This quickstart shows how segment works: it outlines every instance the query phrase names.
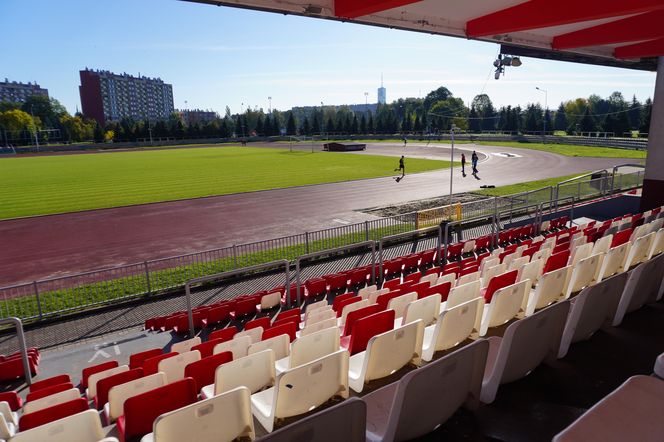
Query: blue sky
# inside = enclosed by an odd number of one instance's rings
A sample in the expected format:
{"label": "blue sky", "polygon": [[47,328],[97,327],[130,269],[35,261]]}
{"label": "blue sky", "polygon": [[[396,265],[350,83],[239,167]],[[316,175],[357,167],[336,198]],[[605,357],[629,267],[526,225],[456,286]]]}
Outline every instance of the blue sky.
{"label": "blue sky", "polygon": [[0,78],[21,81],[36,81],[73,113],[79,106],[79,70],[86,67],[158,77],[173,85],[175,107],[214,109],[222,114],[227,104],[234,113],[249,105],[267,110],[270,95],[273,108],[284,110],[300,105],[365,103],[364,93],[369,91],[369,102],[376,102],[376,91],[383,73],[388,101],[403,97],[422,97],[439,86],[445,86],[467,103],[484,90],[497,106],[544,102],[544,94],[534,89],[536,85],[547,90],[549,107],[555,108],[561,101],[595,93],[604,97],[617,89],[629,100],[634,93],[641,101],[653,94],[655,73],[528,59],[524,59],[521,68],[507,68],[506,76],[497,81],[493,79],[492,64],[499,47],[493,44],[329,21],[197,4],[173,0],[0,0],[0,28],[5,36],[0,67]]}

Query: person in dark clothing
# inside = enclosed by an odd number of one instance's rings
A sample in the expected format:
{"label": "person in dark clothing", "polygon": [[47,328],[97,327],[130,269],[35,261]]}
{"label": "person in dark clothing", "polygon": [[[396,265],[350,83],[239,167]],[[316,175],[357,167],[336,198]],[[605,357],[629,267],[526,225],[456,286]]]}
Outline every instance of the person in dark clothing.
{"label": "person in dark clothing", "polygon": [[461,156],[462,174],[465,178],[465,169],[466,159],[464,154],[462,152]]}
{"label": "person in dark clothing", "polygon": [[478,160],[478,156],[474,150],[471,157],[472,167],[472,172],[473,174],[477,174],[478,172],[477,166]]}
{"label": "person in dark clothing", "polygon": [[395,178],[398,183],[405,175],[405,160],[403,155],[402,155],[399,161],[399,167],[394,171],[402,171],[402,176],[400,177]]}

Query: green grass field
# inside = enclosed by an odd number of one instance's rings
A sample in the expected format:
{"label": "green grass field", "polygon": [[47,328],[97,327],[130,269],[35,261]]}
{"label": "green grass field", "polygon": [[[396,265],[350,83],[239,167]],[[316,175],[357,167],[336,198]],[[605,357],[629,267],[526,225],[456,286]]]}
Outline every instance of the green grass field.
{"label": "green grass field", "polygon": [[[312,153],[297,151],[240,147],[173,149],[149,151],[14,158],[0,159],[0,219],[67,212],[235,193],[286,187],[390,176],[397,164],[399,158],[391,157],[322,152]],[[414,173],[449,167],[449,162],[418,159],[407,159],[408,173]]]}
{"label": "green grass field", "polygon": [[473,192],[474,193],[489,196],[502,196],[511,195],[557,185],[559,183],[568,179],[583,175],[583,173],[576,174],[545,179],[526,182],[503,186],[499,186],[495,188],[481,190]]}

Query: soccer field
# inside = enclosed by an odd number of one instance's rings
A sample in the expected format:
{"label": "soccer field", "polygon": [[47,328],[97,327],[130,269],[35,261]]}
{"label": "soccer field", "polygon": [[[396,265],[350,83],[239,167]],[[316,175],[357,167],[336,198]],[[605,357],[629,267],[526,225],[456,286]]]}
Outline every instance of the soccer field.
{"label": "soccer field", "polygon": [[[149,151],[12,158],[0,159],[0,219],[67,212],[253,191],[388,176],[395,174],[394,169],[398,164],[398,158],[392,157],[325,152],[314,153],[276,149],[237,147],[196,148]],[[406,159],[407,173],[414,173],[449,167],[449,162],[419,159]]]}

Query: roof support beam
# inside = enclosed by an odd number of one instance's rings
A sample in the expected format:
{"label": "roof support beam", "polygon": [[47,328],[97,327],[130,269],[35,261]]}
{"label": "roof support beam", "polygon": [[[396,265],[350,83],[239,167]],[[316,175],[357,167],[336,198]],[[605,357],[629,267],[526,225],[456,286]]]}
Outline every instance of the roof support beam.
{"label": "roof support beam", "polygon": [[593,20],[647,12],[664,8],[663,0],[561,0],[532,0],[468,21],[466,25],[467,37],[478,37],[495,35]]}
{"label": "roof support beam", "polygon": [[633,59],[664,56],[664,38],[657,39],[625,46],[617,47],[614,52],[614,57],[622,59]]}
{"label": "roof support beam", "polygon": [[659,10],[626,18],[612,22],[564,34],[554,37],[552,43],[552,48],[559,50],[582,47],[657,39],[664,36],[664,29],[661,25],[664,21],[664,10]]}
{"label": "roof support beam", "polygon": [[422,0],[365,0],[361,1],[357,0],[334,0],[335,8],[335,17],[353,19],[362,16],[395,8],[419,2]]}

